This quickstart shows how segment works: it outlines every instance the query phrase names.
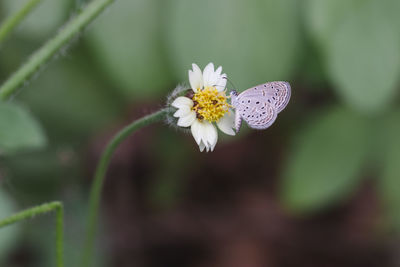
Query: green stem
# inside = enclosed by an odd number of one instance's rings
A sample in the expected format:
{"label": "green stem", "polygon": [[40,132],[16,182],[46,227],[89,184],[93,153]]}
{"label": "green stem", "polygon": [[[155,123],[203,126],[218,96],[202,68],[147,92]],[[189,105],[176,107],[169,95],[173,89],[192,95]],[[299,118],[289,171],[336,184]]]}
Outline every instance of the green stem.
{"label": "green stem", "polygon": [[13,224],[17,222],[25,220],[30,219],[38,215],[47,213],[56,210],[56,253],[57,267],[63,267],[63,216],[64,218],[63,211],[63,207],[62,203],[58,201],[52,202],[33,207],[20,212],[6,218],[0,221],[0,228]]}
{"label": "green stem", "polygon": [[30,1],[26,3],[23,7],[14,14],[13,14],[6,19],[2,24],[0,28],[0,43],[2,43],[10,32],[32,11],[42,0],[30,0]]}
{"label": "green stem", "polygon": [[28,61],[24,64],[13,74],[8,78],[0,88],[0,100],[6,100],[28,79],[45,63],[76,35],[87,25],[100,14],[102,10],[116,0],[94,0],[88,4],[81,13],[68,22],[58,33],[31,56]]}
{"label": "green stem", "polygon": [[134,132],[139,129],[152,123],[162,120],[164,117],[167,109],[162,109],[135,121],[125,127],[116,134],[107,145],[104,150],[97,166],[93,182],[92,181],[89,203],[89,212],[87,226],[86,238],[84,246],[82,262],[82,267],[90,267],[95,240],[95,236],[97,229],[97,225],[100,202],[101,194],[105,176],[108,167],[113,154],[117,147],[128,137]]}

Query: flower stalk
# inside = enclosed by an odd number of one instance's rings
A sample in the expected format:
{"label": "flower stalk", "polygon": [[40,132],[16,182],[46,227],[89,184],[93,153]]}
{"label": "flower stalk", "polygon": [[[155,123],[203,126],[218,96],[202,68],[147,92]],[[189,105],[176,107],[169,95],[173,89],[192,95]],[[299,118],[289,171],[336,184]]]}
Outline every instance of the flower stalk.
{"label": "flower stalk", "polygon": [[96,234],[100,203],[102,190],[107,169],[113,154],[117,148],[124,140],[135,132],[135,131],[155,122],[163,120],[169,108],[165,108],[144,117],[133,122],[125,127],[116,134],[107,145],[102,154],[96,169],[94,179],[91,186],[89,205],[89,212],[87,226],[86,238],[83,251],[82,267],[87,267],[91,266],[91,263]]}
{"label": "flower stalk", "polygon": [[0,228],[22,221],[26,220],[31,219],[36,216],[48,213],[56,210],[56,255],[57,267],[63,267],[63,222],[64,216],[63,203],[57,201],[52,202],[33,207],[17,213],[2,220],[0,220]]}

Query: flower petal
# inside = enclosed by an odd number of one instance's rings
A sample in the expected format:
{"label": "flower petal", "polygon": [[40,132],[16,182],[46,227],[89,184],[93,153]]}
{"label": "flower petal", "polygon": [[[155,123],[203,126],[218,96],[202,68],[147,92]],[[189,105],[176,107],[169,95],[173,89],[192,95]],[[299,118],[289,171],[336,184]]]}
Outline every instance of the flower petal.
{"label": "flower petal", "polygon": [[189,98],[181,96],[179,97],[178,97],[172,102],[171,106],[175,107],[176,108],[180,108],[184,106],[187,106],[191,108],[193,105],[193,101]]}
{"label": "flower petal", "polygon": [[217,91],[222,92],[224,90],[225,90],[226,85],[227,81],[227,76],[225,73],[221,75],[217,78],[215,85],[215,86],[217,90]]}
{"label": "flower petal", "polygon": [[217,122],[217,125],[220,130],[226,134],[231,135],[235,135],[235,131],[233,130],[234,126],[235,115],[234,111],[230,110],[230,112],[226,114]]}
{"label": "flower petal", "polygon": [[202,141],[203,129],[203,125],[197,120],[195,120],[191,126],[191,132],[197,144],[200,145],[201,141]]}
{"label": "flower petal", "polygon": [[203,88],[203,75],[201,70],[197,65],[193,63],[192,65],[193,71],[191,70],[189,70],[189,80],[191,87],[195,93],[196,92],[200,89]]}
{"label": "flower petal", "polygon": [[216,138],[214,143],[211,147],[210,150],[211,148],[211,153],[213,151],[217,143],[218,138],[218,134],[216,129],[215,126],[213,126],[215,130]]}
{"label": "flower petal", "polygon": [[217,130],[213,124],[209,122],[203,122],[204,126],[204,133],[205,141],[203,138],[204,143],[206,144],[207,148],[212,150],[215,146],[217,142],[218,136]]}
{"label": "flower petal", "polygon": [[185,116],[179,118],[177,125],[181,127],[187,127],[191,126],[196,119],[196,115],[195,111],[191,111],[190,113]]}
{"label": "flower petal", "polygon": [[182,106],[172,115],[175,117],[183,117],[187,115],[191,112],[191,107],[189,106]]}
{"label": "flower petal", "polygon": [[222,70],[222,66],[219,66],[215,71],[215,72],[219,77],[221,74]]}
{"label": "flower petal", "polygon": [[207,152],[211,150],[212,151],[217,143],[218,135],[217,131],[213,124],[209,122],[205,121],[201,122],[202,121],[195,120],[192,125],[191,127],[191,131],[194,138],[197,144],[199,145],[200,151],[203,151],[205,147]]}
{"label": "flower petal", "polygon": [[210,62],[204,69],[203,74],[203,83],[204,87],[211,86],[215,86],[216,78],[218,77],[215,77],[214,67],[213,63]]}
{"label": "flower petal", "polygon": [[203,152],[204,151],[204,147],[205,149],[206,147],[203,142],[200,142],[199,146],[200,152]]}

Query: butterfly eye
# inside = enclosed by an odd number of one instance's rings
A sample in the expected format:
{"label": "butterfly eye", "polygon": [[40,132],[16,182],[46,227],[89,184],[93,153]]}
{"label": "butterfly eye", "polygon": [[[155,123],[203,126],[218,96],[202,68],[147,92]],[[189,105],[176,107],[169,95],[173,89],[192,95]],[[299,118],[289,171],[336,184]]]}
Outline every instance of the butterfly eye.
{"label": "butterfly eye", "polygon": [[231,97],[233,95],[234,96],[238,96],[238,94],[236,90],[231,90],[230,93]]}

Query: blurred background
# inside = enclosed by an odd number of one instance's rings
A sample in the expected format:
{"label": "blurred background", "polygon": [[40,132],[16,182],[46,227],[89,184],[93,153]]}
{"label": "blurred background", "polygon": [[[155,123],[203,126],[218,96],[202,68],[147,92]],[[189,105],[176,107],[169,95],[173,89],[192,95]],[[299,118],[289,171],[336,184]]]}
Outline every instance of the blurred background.
{"label": "blurred background", "polygon": [[[400,0],[118,0],[24,86],[12,100],[13,107],[1,109],[0,117],[0,218],[50,200],[62,200],[65,205],[66,266],[77,266],[83,239],[89,188],[97,161],[105,144],[117,130],[133,120],[163,107],[166,97],[178,83],[188,82],[187,72],[193,62],[203,67],[210,61],[222,66],[239,91],[267,81],[284,80],[292,84],[292,99],[273,126],[264,131],[256,131],[243,127],[239,135],[232,137],[222,135],[213,153],[201,153],[191,136],[160,123],[141,130],[126,141],[117,152],[110,167],[104,190],[95,267],[141,266],[145,267],[186,266],[250,267],[279,266],[400,266],[400,108],[399,104],[400,44]],[[81,10],[86,0],[44,0],[0,47],[0,82],[4,80],[68,20]],[[54,216],[50,214],[0,230],[0,266],[15,267],[54,266]],[[20,8],[27,0],[0,0],[0,21]],[[22,125],[12,126],[10,117],[23,121]]]}

